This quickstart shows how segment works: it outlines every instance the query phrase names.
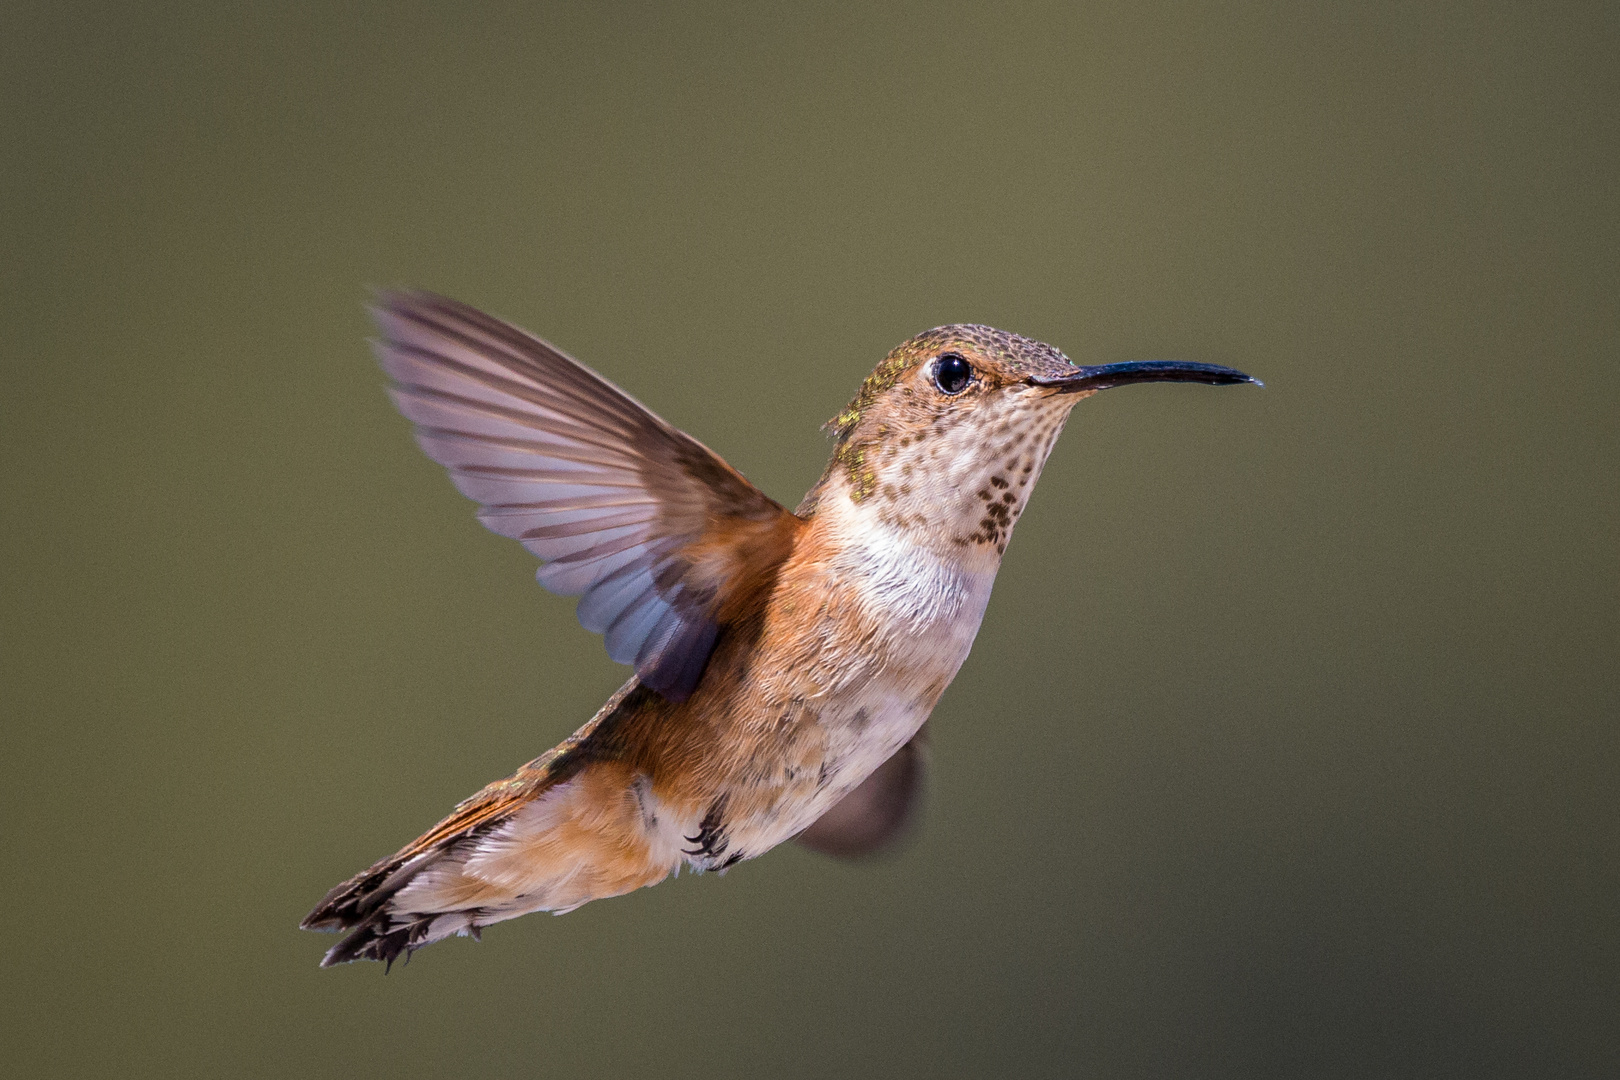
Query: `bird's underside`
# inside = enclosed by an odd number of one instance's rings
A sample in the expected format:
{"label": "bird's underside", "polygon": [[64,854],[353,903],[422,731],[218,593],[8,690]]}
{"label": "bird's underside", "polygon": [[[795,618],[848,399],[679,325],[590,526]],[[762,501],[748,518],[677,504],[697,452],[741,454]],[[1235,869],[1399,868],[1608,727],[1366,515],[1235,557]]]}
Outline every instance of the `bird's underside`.
{"label": "bird's underside", "polygon": [[[666,801],[626,746],[638,738],[636,729],[669,721],[656,694],[631,679],[592,720],[561,745],[458,805],[446,819],[407,847],[332,890],[303,923],[305,929],[349,931],[325,956],[323,967],[363,958],[391,962],[401,954],[453,934],[478,935],[481,927],[533,911],[566,912],[590,900],[617,895],[663,880],[685,863],[699,870],[721,869],[764,851],[760,829],[750,829],[747,841],[737,839],[724,794],[679,804]],[[881,850],[903,831],[921,789],[925,741],[921,731],[797,837],[807,846],[831,855],[854,856]],[[761,846],[745,851],[743,841]]]}
{"label": "bird's underside", "polygon": [[904,829],[922,780],[924,723],[969,652],[1009,537],[1073,404],[1100,389],[1140,381],[1253,382],[1232,369],[1163,360],[1078,368],[1050,346],[978,325],[943,326],[904,343],[881,362],[832,425],[837,444],[826,472],[794,513],[770,499],[711,451],[542,340],[471,308],[430,294],[385,294],[376,307],[378,357],[422,447],[480,507],[479,520],[538,555],[540,584],[579,599],[578,616],[635,675],[591,721],[558,747],[463,802],[427,834],[331,891],[302,925],[348,933],[323,962],[394,958],[421,945],[535,910],[559,912],[660,881],[683,866],[719,871],[794,837],[827,854],[856,855],[881,847]]}

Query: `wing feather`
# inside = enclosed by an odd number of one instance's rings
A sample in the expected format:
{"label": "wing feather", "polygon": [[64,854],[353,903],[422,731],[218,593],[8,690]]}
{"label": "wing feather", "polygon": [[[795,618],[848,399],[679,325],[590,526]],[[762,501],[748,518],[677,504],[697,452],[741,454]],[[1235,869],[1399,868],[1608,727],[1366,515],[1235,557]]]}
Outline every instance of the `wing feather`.
{"label": "wing feather", "polygon": [[925,782],[928,735],[926,725],[906,744],[853,790],[796,838],[799,843],[824,854],[847,858],[867,855],[890,848],[914,827]]}
{"label": "wing feather", "polygon": [[374,344],[397,407],[416,427],[417,440],[429,457],[447,468],[457,489],[480,504],[479,520],[494,532],[517,540],[544,561],[536,578],[554,592],[582,597],[577,611],[583,626],[605,635],[606,650],[615,661],[634,664],[642,682],[677,701],[694,690],[720,631],[720,613],[735,587],[754,586],[785,557],[801,522],[701,444],[671,426],[610,383],[535,336],[457,302],[425,293],[386,293],[373,309],[381,338]]}

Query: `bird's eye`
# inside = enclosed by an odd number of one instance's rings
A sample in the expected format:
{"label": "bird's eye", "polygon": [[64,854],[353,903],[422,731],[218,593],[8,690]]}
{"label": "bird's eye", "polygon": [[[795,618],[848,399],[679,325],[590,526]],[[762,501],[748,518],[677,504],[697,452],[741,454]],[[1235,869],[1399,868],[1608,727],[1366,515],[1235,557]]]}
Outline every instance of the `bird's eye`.
{"label": "bird's eye", "polygon": [[967,360],[955,353],[947,353],[940,356],[935,365],[933,377],[936,387],[945,395],[955,395],[963,391],[972,379],[974,370]]}

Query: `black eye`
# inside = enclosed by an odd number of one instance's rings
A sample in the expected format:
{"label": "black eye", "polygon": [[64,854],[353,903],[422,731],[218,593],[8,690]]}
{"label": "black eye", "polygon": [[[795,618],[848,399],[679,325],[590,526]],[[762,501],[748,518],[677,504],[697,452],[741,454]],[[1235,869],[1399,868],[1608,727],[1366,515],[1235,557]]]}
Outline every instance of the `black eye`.
{"label": "black eye", "polygon": [[955,395],[964,390],[973,377],[973,367],[961,356],[954,353],[945,353],[937,360],[934,371],[934,381],[937,388],[946,395]]}

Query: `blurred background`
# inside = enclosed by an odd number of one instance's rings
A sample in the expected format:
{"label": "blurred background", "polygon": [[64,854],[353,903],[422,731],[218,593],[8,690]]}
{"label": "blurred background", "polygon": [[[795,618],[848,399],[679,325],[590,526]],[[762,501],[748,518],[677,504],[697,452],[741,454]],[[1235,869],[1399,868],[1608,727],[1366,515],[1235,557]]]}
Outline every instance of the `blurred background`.
{"label": "blurred background", "polygon": [[[1,1071],[17,1076],[598,1076],[1601,1077],[1620,1065],[1620,10],[1614,5],[1132,3],[908,6],[12,4],[0,48],[0,260],[3,650]],[[404,969],[315,967],[331,939],[295,929],[321,894],[577,727],[624,678],[516,545],[485,532],[388,403],[365,344],[368,286],[432,287],[544,334],[710,445],[789,506],[819,474],[830,446],[819,430],[889,347],[944,321],[983,321],[1055,343],[1079,363],[1170,357],[1240,365],[1268,388],[1135,387],[1081,405],[1011,546],[975,651],[935,714],[932,786],[920,837],[895,857],[850,866],[789,846],[736,868],[433,947]]]}

